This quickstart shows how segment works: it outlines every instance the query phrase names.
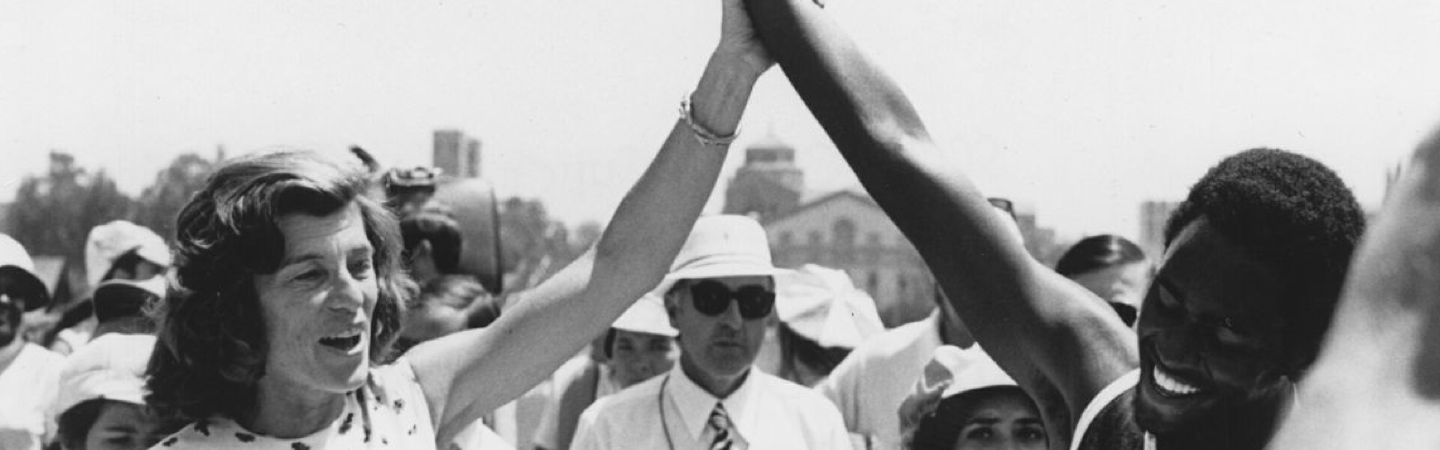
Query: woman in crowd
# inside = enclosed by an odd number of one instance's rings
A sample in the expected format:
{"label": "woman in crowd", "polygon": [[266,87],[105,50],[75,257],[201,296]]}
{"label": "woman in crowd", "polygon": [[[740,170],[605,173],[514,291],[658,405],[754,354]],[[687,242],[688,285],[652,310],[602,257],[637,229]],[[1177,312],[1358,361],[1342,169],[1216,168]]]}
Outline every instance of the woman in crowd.
{"label": "woman in crowd", "polygon": [[1315,357],[1332,315],[1365,216],[1350,191],[1334,172],[1313,159],[1280,150],[1254,149],[1225,158],[1196,183],[1165,229],[1167,252],[1148,291],[1136,331],[1131,332],[1097,296],[1034,260],[1007,232],[974,182],[946,159],[904,93],[811,1],[804,0],[748,1],[758,32],[801,96],[872,196],[916,247],[979,343],[1038,402],[1053,448],[1114,449],[1263,449],[1284,411],[1293,404],[1296,386]]}
{"label": "woman in crowd", "polygon": [[962,350],[952,346],[942,346],[936,350],[934,358],[925,368],[925,378],[918,382],[912,394],[902,403],[899,413],[907,450],[1044,450],[1048,444],[1048,437],[1035,402],[1016,383],[988,358],[982,358],[975,362],[961,354]]}
{"label": "woman in crowd", "polygon": [[1120,236],[1106,234],[1088,237],[1071,246],[1056,264],[1056,272],[1076,282],[1108,303],[1127,326],[1133,327],[1138,317],[1140,305],[1149,282],[1150,267],[1145,254],[1136,244]]}
{"label": "woman in crowd", "polygon": [[144,404],[144,373],[155,342],[154,336],[138,334],[108,334],[97,338],[68,357],[59,380],[60,395],[56,405],[59,445],[64,450],[137,450],[149,448],[184,423],[165,423]]}
{"label": "woman in crowd", "polygon": [[417,345],[393,364],[375,365],[399,328],[400,239],[395,220],[376,200],[366,197],[367,177],[312,154],[285,152],[239,158],[220,167],[177,217],[176,284],[161,306],[156,349],[149,366],[149,403],[163,414],[194,421],[156,448],[436,448],[483,414],[521,395],[581,348],[663,277],[713,188],[753,84],[772,62],[754,40],[741,2],[725,1],[721,38],[693,94],[681,104],[683,113],[653,162],[625,198],[593,250],[520,298],[489,328],[461,332]]}

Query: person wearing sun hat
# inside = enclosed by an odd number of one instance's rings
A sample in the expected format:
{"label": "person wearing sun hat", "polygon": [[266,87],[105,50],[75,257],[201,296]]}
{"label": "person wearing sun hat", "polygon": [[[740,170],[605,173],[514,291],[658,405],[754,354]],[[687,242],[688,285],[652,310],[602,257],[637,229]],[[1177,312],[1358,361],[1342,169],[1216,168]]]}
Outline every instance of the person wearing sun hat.
{"label": "person wearing sun hat", "polygon": [[8,235],[0,234],[0,449],[39,449],[53,427],[44,414],[54,401],[56,395],[55,380],[60,371],[63,357],[26,341],[22,336],[24,329],[24,313],[37,310],[46,306],[50,299],[47,287],[34,272],[34,264],[25,248]]}
{"label": "person wearing sun hat", "polygon": [[813,386],[820,382],[855,348],[867,339],[885,331],[873,299],[866,292],[855,287],[850,277],[845,271],[807,263],[794,271],[776,276],[776,313],[778,322],[767,335],[767,342],[762,348],[757,366],[784,379],[806,386]]}
{"label": "person wearing sun hat", "polygon": [[93,294],[94,313],[97,323],[92,340],[110,333],[153,333],[153,320],[144,313],[155,301],[164,296],[167,282],[165,276],[153,276],[144,280],[112,279],[101,282]]}
{"label": "person wearing sun hat", "polygon": [[654,448],[658,449],[771,448],[798,449],[850,449],[841,417],[835,407],[814,391],[755,369],[755,358],[775,309],[775,276],[786,271],[773,267],[766,233],[755,220],[741,215],[704,216],[697,221],[671,269],[655,291],[663,296],[666,313],[677,332],[681,352],[678,363],[667,373],[595,402],[582,414],[572,449]]}
{"label": "person wearing sun hat", "polygon": [[669,371],[678,356],[679,350],[674,341],[678,331],[671,325],[660,296],[650,293],[638,300],[614,322],[601,341],[606,361],[598,362],[587,358],[582,365],[562,373],[557,372],[553,389],[554,394],[548,398],[533,440],[536,448],[554,450],[568,449],[573,438],[581,413],[597,400]]}
{"label": "person wearing sun hat", "polygon": [[977,362],[963,350],[953,346],[940,346],[924,369],[922,378],[916,382],[909,396],[904,400],[896,413],[900,424],[904,450],[968,450],[999,449],[1044,450],[1048,443],[1048,437],[1035,402],[1017,383],[996,364],[987,358]]}
{"label": "person wearing sun hat", "polygon": [[93,290],[91,298],[70,306],[65,312],[57,325],[55,349],[62,352],[68,352],[79,348],[97,336],[98,318],[95,314],[94,295],[104,283],[110,280],[128,280],[143,281],[162,275],[171,264],[170,251],[164,239],[148,228],[123,220],[116,220],[92,228],[87,236],[84,254],[87,286]]}
{"label": "person wearing sun hat", "polygon": [[177,426],[168,426],[147,408],[145,402],[144,372],[155,343],[154,336],[138,334],[109,334],[98,337],[85,347],[68,356],[59,378],[60,394],[52,413],[58,426],[58,440],[64,450],[128,450],[149,448]]}
{"label": "person wearing sun hat", "polygon": [[147,279],[160,273],[171,264],[170,251],[164,240],[152,230],[124,220],[116,220],[93,228],[88,235],[85,250],[86,276],[90,287],[98,287],[101,281],[114,278],[140,280]]}
{"label": "person wearing sun hat", "polygon": [[[937,286],[934,311],[926,318],[896,327],[865,341],[851,352],[816,388],[839,408],[858,448],[890,449],[899,448],[901,444],[894,411],[905,397],[938,347],[948,344],[968,351],[977,347],[968,328]],[[990,211],[1005,224],[1008,236],[1018,242],[1023,242],[1023,237],[1013,217],[1001,206],[1003,202],[992,201]]]}

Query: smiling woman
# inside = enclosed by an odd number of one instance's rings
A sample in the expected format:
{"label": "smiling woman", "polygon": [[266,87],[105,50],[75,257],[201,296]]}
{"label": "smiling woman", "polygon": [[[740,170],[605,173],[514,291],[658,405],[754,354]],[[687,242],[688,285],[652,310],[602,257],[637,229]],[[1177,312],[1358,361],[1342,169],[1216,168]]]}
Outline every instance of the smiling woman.
{"label": "smiling woman", "polygon": [[239,158],[222,165],[177,216],[176,282],[158,310],[158,341],[148,368],[149,403],[164,415],[192,422],[160,443],[159,448],[388,448],[425,449],[448,443],[483,414],[522,395],[584,346],[664,277],[714,186],[755,81],[772,63],[754,38],[740,0],[725,1],[721,38],[693,94],[681,102],[682,114],[653,161],[624,199],[595,247],[533,290],[509,294],[515,305],[486,329],[468,330],[418,344],[393,363],[380,363],[400,325],[399,312],[410,283],[400,265],[401,240],[395,220],[368,192],[366,176],[310,153],[280,152]]}

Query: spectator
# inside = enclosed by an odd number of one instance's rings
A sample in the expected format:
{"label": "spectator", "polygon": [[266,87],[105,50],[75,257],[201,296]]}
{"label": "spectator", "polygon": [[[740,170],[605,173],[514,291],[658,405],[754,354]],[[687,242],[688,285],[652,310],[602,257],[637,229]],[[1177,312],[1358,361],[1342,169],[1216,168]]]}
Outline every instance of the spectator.
{"label": "spectator", "polygon": [[1108,303],[1127,326],[1133,327],[1138,317],[1140,304],[1148,287],[1151,268],[1143,251],[1134,243],[1122,237],[1114,235],[1096,235],[1081,240],[1069,248],[1056,264],[1056,272],[1076,282]]}
{"label": "spectator", "polygon": [[675,336],[679,333],[670,324],[662,300],[654,294],[647,294],[630,307],[608,330],[600,343],[606,360],[601,363],[587,357],[579,368],[557,371],[553,384],[554,394],[548,398],[533,440],[537,449],[564,450],[570,448],[581,413],[597,400],[671,370],[679,351],[675,344]]}
{"label": "spectator", "polygon": [[[430,280],[421,288],[419,294],[407,303],[399,335],[393,347],[393,354],[398,356],[418,344],[470,329],[485,328],[499,316],[498,300],[487,292],[474,277],[459,275],[449,275]],[[485,414],[482,418],[458,433],[449,449],[472,449],[501,450],[515,446],[492,428],[496,423],[496,414],[513,414],[513,407],[506,406]]]}
{"label": "spectator", "polygon": [[392,364],[375,365],[399,329],[403,274],[399,228],[387,209],[367,196],[367,178],[311,153],[283,152],[241,157],[221,165],[177,217],[176,287],[161,304],[157,347],[149,365],[147,402],[167,417],[172,413],[193,422],[159,444],[168,448],[430,448],[449,443],[483,414],[520,396],[613,322],[633,301],[661,280],[714,186],[752,86],[771,63],[753,39],[740,1],[725,1],[721,38],[695,92],[681,105],[687,116],[677,122],[650,166],[622,200],[614,217],[593,249],[531,291],[514,294],[522,298],[487,329],[465,331],[417,345]]}
{"label": "spectator", "polygon": [[113,334],[100,336],[68,357],[59,378],[60,396],[55,409],[58,416],[58,441],[64,450],[136,450],[149,448],[182,423],[166,424],[144,404],[144,370],[155,343],[154,336],[137,334]]}
{"label": "spectator", "polygon": [[[895,412],[920,377],[925,366],[939,347],[947,345],[962,349],[976,360],[989,358],[975,346],[975,341],[965,324],[937,286],[936,310],[924,319],[897,327],[863,343],[847,356],[825,381],[815,388],[839,407],[856,448],[896,449],[901,447],[900,429]],[[1019,228],[1007,211],[993,204],[988,210],[1006,225],[1007,235],[1019,243],[1022,239]]]}
{"label": "spectator", "polygon": [[777,277],[777,311],[778,324],[774,327],[773,340],[768,334],[756,366],[784,379],[806,386],[814,386],[824,380],[849,353],[867,339],[885,331],[874,302],[867,293],[854,287],[850,278],[844,271],[808,264],[792,272],[785,273]]}
{"label": "spectator", "polygon": [[52,331],[51,348],[63,354],[67,354],[83,345],[94,337],[97,324],[93,294],[105,280],[127,280],[142,281],[161,275],[171,265],[171,255],[165,241],[150,229],[122,220],[116,220],[93,228],[88,235],[85,250],[85,262],[87,286],[93,291],[90,297],[68,307]]}
{"label": "spectator", "polygon": [[93,294],[94,313],[97,323],[94,334],[95,338],[111,333],[140,334],[154,334],[154,320],[147,314],[165,293],[166,279],[162,276],[154,276],[142,281],[123,279],[114,279],[103,281]]}
{"label": "spectator", "polygon": [[765,231],[752,219],[741,216],[712,216],[700,218],[666,279],[656,290],[664,293],[665,307],[677,331],[681,350],[679,363],[666,374],[599,400],[583,412],[572,448],[580,450],[605,449],[719,449],[724,448],[849,449],[841,418],[833,406],[812,391],[752,368],[756,353],[765,333],[766,321],[773,314],[775,298],[773,276],[780,272],[772,265]]}
{"label": "spectator", "polygon": [[23,246],[7,235],[0,234],[0,406],[0,448],[8,450],[38,450],[53,431],[53,423],[47,420],[47,413],[56,398],[56,382],[63,364],[63,357],[21,338],[25,326],[24,313],[44,308],[49,301],[49,294],[45,285],[35,274],[33,262]]}
{"label": "spectator", "polygon": [[401,218],[400,225],[405,250],[403,254],[411,275],[416,281],[423,284],[440,276],[457,273],[462,251],[462,237],[459,225],[453,218],[436,212],[420,211]]}
{"label": "spectator", "polygon": [[423,284],[417,296],[407,302],[404,319],[394,346],[395,353],[400,354],[417,344],[465,330],[485,328],[500,316],[500,299],[491,294],[473,277],[465,275],[445,275]]}
{"label": "spectator", "polygon": [[902,404],[899,413],[906,450],[1044,450],[1048,444],[1047,434],[1035,403],[1009,376],[987,358],[981,363],[973,363],[957,347],[943,346],[937,349],[934,359],[926,366],[924,379],[917,382],[913,392]]}

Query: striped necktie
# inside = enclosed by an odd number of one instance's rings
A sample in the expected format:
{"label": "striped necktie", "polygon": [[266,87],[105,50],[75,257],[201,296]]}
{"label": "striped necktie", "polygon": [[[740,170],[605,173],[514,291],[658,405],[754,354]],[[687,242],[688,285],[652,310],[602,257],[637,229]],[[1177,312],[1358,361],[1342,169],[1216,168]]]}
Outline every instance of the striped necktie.
{"label": "striped necktie", "polygon": [[734,437],[730,420],[722,404],[717,402],[716,406],[709,418],[708,425],[714,433],[714,439],[708,448],[711,450],[731,450],[734,443]]}

